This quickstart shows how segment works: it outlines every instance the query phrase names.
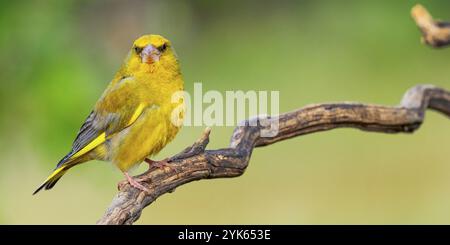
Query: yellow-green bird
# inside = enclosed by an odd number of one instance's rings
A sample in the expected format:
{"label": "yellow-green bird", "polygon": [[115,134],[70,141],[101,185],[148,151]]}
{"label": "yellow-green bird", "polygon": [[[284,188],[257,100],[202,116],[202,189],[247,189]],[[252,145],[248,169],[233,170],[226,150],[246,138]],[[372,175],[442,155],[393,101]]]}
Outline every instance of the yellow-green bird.
{"label": "yellow-green bird", "polygon": [[183,90],[183,81],[178,60],[170,41],[159,35],[144,35],[135,41],[125,60],[81,127],[72,146],[72,150],[57,164],[56,168],[38,189],[32,194],[35,194],[44,188],[51,189],[64,174],[74,166],[92,160],[110,161],[122,171],[130,184],[134,187],[144,191],[148,190],[128,174],[128,170],[146,160],[149,163],[161,164],[165,162],[155,162],[147,158],[157,153],[168,143],[172,140],[180,129],[180,125],[175,121],[182,119],[185,111],[179,110],[184,104],[183,99],[175,100],[174,94]]}

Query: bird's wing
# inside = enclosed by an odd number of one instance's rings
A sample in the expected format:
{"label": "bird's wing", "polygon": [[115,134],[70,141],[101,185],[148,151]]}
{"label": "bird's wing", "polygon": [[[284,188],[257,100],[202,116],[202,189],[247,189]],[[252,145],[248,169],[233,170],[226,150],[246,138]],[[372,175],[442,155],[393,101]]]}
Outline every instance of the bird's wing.
{"label": "bird's wing", "polygon": [[115,133],[120,131],[129,126],[136,120],[146,107],[145,105],[136,93],[135,89],[139,89],[134,78],[130,77],[120,80],[111,86],[109,86],[97,103],[94,110],[90,114],[82,125],[73,143],[71,152],[68,154],[58,163],[57,168],[66,163],[70,162],[87,153],[99,145],[106,141],[107,138]]}

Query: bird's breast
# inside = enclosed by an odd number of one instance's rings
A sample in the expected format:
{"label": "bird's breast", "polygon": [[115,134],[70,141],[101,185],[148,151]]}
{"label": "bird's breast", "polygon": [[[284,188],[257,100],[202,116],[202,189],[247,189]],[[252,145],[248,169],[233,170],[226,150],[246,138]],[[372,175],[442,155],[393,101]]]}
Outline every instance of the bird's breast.
{"label": "bird's breast", "polygon": [[178,132],[180,127],[172,123],[172,112],[174,107],[170,105],[158,106],[160,105],[154,105],[146,108],[134,123],[109,139],[107,143],[107,153],[108,157],[117,167],[123,171],[125,171],[140,163],[146,158],[157,153],[174,138]]}

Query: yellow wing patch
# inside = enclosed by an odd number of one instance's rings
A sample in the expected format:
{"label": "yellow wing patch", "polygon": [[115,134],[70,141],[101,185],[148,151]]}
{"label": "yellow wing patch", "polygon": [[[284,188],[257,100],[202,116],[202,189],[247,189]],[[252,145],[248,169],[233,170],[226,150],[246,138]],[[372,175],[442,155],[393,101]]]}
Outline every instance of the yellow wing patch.
{"label": "yellow wing patch", "polygon": [[[106,135],[104,131],[103,133],[93,140],[91,142],[81,149],[79,151],[69,158],[69,160],[72,160],[77,158],[87,153],[106,141]],[[129,121],[126,126],[127,127],[134,123],[143,111],[145,107],[145,104],[141,103],[135,111],[131,117]]]}
{"label": "yellow wing patch", "polygon": [[69,158],[71,159],[75,159],[85,154],[96,147],[106,141],[106,135],[104,131],[102,134],[101,134],[87,145],[80,150],[71,157]]}
{"label": "yellow wing patch", "polygon": [[129,121],[127,125],[127,127],[131,125],[131,124],[135,122],[140,115],[144,109],[145,108],[145,104],[141,103],[133,114]]}

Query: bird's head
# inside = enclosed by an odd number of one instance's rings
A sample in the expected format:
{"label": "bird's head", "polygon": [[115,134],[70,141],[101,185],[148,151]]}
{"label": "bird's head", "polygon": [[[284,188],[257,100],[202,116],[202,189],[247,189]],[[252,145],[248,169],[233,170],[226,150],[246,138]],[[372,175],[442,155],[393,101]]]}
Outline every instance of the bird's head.
{"label": "bird's head", "polygon": [[128,68],[132,70],[147,70],[147,68],[163,65],[164,66],[173,67],[177,65],[177,58],[169,40],[159,35],[144,35],[134,41],[132,48],[126,61]]}
{"label": "bird's head", "polygon": [[133,45],[133,53],[140,58],[142,63],[146,63],[149,64],[157,62],[161,59],[161,56],[166,55],[167,51],[171,49],[171,45],[170,41],[159,35],[144,35],[136,40]]}

